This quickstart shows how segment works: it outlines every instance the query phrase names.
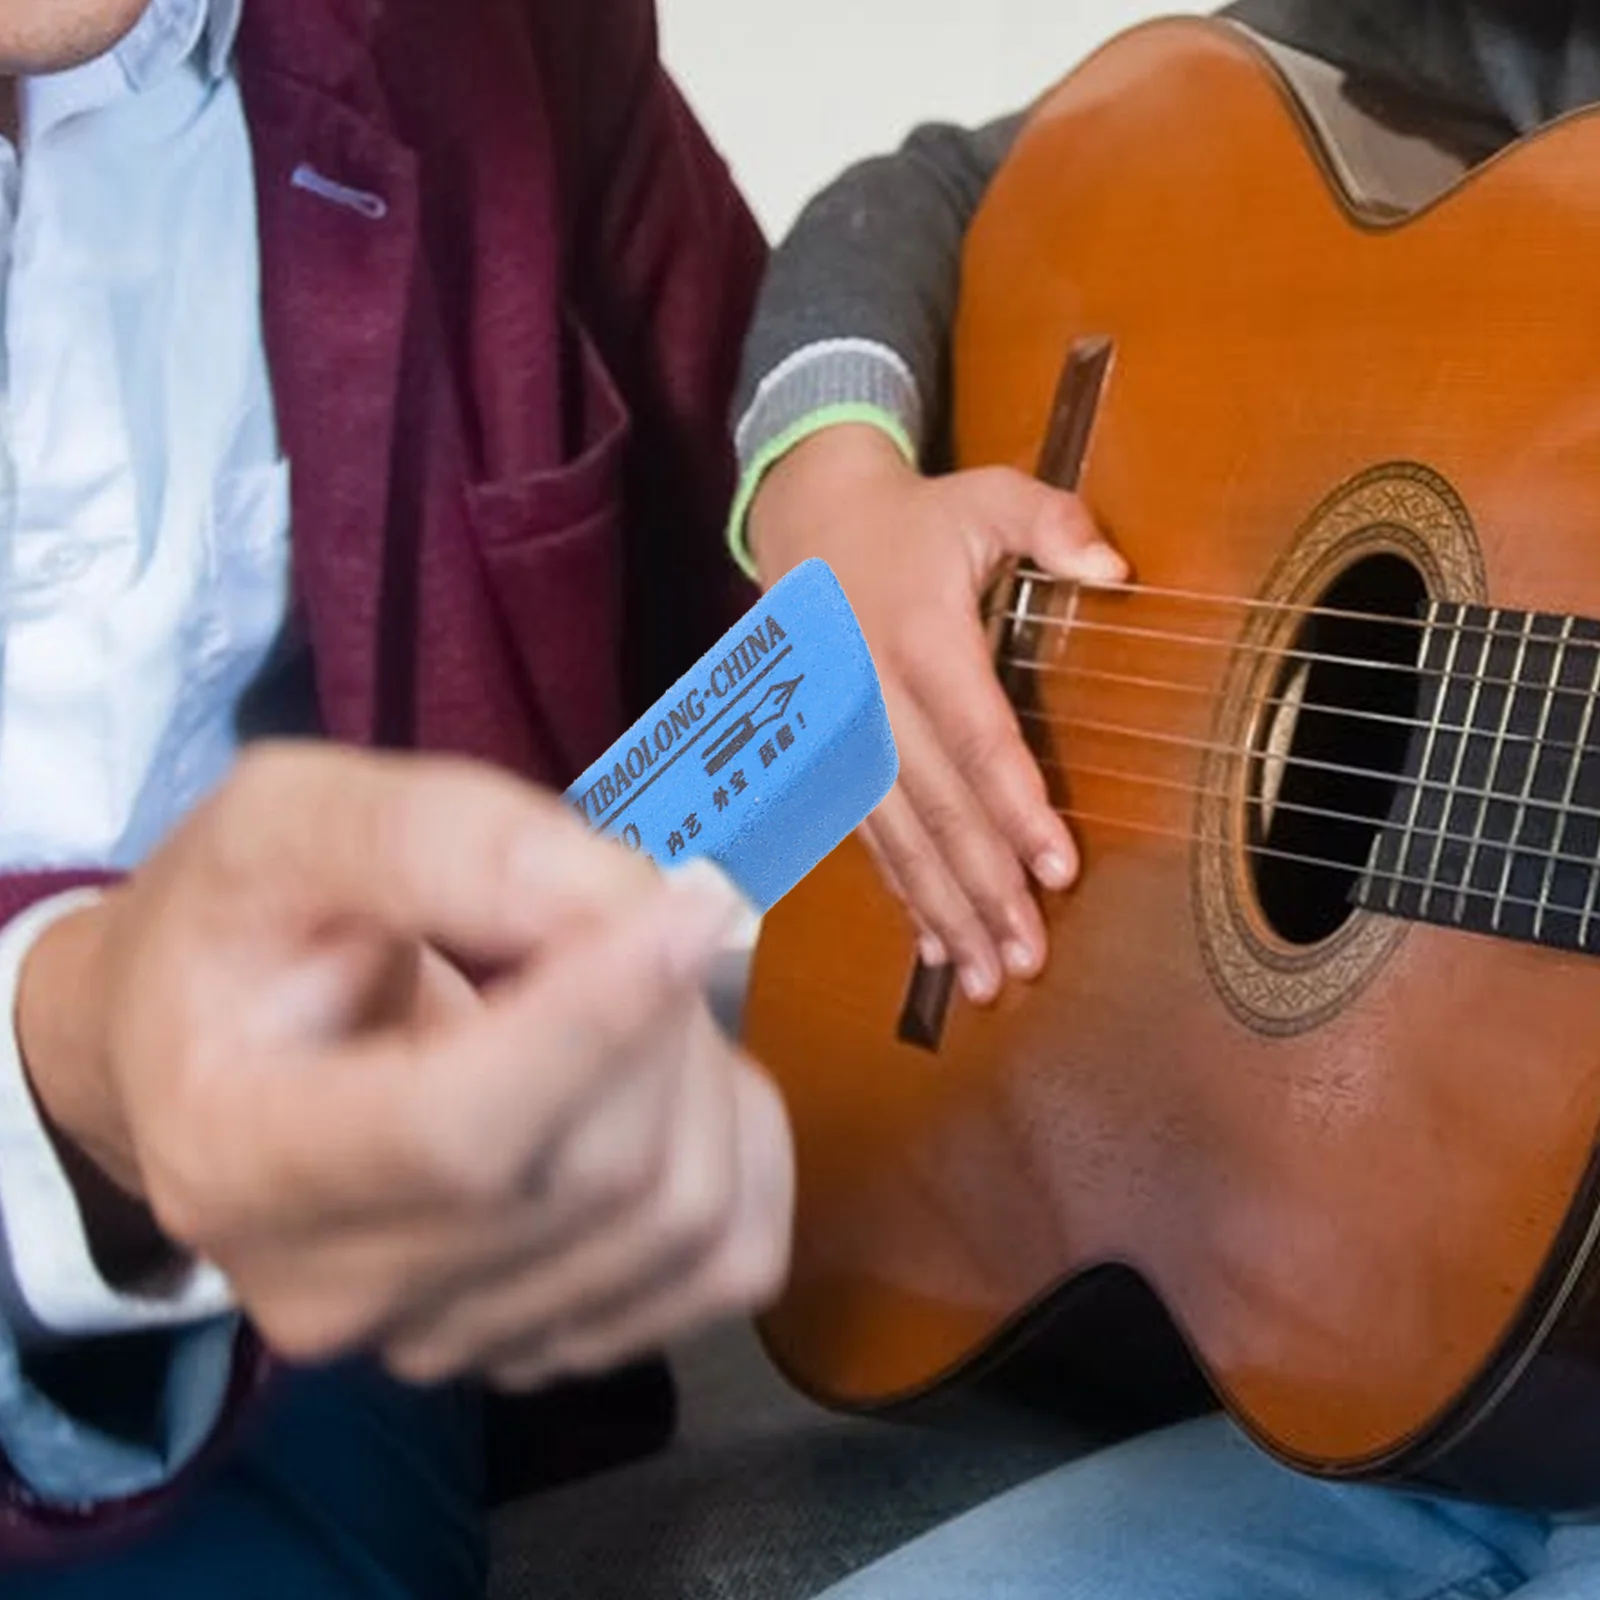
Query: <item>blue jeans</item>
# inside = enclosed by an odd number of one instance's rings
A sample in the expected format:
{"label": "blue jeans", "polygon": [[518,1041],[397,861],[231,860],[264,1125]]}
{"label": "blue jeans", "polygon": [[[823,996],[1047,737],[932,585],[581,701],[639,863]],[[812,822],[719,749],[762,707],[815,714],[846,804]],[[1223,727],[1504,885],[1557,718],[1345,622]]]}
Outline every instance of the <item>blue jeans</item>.
{"label": "blue jeans", "polygon": [[173,1517],[130,1549],[67,1568],[0,1575],[5,1600],[400,1600],[481,1600],[487,1585],[486,1525],[482,1510],[483,1446],[478,1398],[458,1389],[420,1391],[402,1387],[363,1364],[292,1376],[268,1399],[232,1458],[180,1506]]}
{"label": "blue jeans", "polygon": [[830,1591],[825,1600],[1373,1600],[1596,1600],[1600,1595],[1600,1523],[1567,1522],[1404,1495],[1390,1490],[1328,1484],[1282,1470],[1218,1417],[1152,1435],[1057,1470],[949,1523]]}

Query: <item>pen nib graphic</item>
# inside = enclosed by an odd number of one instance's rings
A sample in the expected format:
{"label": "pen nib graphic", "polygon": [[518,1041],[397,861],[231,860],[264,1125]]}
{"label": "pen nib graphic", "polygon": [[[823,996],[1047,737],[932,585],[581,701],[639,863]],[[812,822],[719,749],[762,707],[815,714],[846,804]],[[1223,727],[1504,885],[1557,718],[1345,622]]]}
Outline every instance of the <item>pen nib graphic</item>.
{"label": "pen nib graphic", "polygon": [[706,775],[712,778],[754,741],[760,729],[781,719],[786,713],[795,693],[803,679],[802,675],[793,679],[771,684],[761,698],[739,718],[733,721],[707,748],[704,754]]}

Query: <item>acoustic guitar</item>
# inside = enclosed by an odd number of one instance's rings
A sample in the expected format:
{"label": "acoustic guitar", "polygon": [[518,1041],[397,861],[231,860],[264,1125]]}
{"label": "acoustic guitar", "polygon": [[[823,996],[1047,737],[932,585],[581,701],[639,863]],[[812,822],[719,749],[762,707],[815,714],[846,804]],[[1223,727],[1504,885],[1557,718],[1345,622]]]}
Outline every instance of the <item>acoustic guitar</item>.
{"label": "acoustic guitar", "polygon": [[970,233],[954,352],[954,456],[960,466],[1009,463],[1079,492],[1134,567],[1127,585],[1091,591],[1014,569],[988,601],[998,670],[1086,864],[1077,888],[1046,903],[1053,955],[1043,979],[976,1009],[943,970],[921,968],[908,922],[852,839],[768,918],[755,959],[744,1030],[785,1091],[797,1129],[801,1189],[793,1281],[761,1332],[787,1377],[829,1406],[894,1413],[1033,1356],[1049,1393],[1120,1384],[1173,1410],[1219,1402],[1268,1452],[1310,1474],[1408,1484],[1549,1510],[1600,1505],[1600,565],[1600,115],[1575,115],[1474,165],[1419,208],[1362,197],[1277,58],[1230,24],[1179,19],[1124,34],[1040,102]]}

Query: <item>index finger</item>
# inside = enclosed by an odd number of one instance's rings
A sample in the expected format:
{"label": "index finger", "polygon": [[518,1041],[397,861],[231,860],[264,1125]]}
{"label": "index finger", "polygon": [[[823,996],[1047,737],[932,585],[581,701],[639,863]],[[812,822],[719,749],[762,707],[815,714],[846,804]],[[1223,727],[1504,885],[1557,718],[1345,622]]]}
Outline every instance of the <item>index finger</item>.
{"label": "index finger", "polygon": [[458,759],[337,751],[319,747],[276,746],[259,749],[247,758],[210,818],[210,857],[229,910],[290,934],[340,919],[369,923],[397,938],[427,941],[471,961],[497,962],[522,958],[575,918],[597,918],[648,894],[659,875],[651,862],[593,834],[560,798],[483,764]]}
{"label": "index finger", "polygon": [[1056,891],[1069,886],[1078,868],[1077,851],[1065,823],[1052,807],[1043,773],[1023,734],[1019,718],[996,676],[983,634],[974,617],[955,640],[940,638],[937,648],[921,648],[909,687],[946,753],[996,827],[1041,884]]}

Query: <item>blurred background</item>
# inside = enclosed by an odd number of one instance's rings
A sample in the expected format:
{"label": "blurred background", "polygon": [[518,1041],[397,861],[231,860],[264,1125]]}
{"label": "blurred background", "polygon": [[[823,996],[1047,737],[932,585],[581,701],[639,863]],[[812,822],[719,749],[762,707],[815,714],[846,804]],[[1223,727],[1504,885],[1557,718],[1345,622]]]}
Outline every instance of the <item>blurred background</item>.
{"label": "blurred background", "polygon": [[1210,7],[1140,0],[765,0],[659,0],[664,52],[675,75],[732,165],[770,235],[782,233],[806,198],[848,162],[895,144],[915,123],[933,118],[972,122],[1023,107],[1091,49],[1125,27],[1153,16]]}

